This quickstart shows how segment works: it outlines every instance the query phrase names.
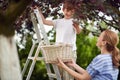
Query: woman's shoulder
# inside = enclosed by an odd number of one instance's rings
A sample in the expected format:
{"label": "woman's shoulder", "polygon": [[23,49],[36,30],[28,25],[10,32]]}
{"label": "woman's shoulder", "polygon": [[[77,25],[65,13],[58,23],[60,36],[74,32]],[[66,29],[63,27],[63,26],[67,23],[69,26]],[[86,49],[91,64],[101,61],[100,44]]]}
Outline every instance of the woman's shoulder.
{"label": "woman's shoulder", "polygon": [[106,58],[110,58],[111,56],[111,54],[107,53],[109,54],[100,54],[96,56],[96,58],[100,58],[101,59]]}
{"label": "woman's shoulder", "polygon": [[96,56],[93,60],[97,61],[100,60],[106,60],[104,59],[108,60],[106,59],[111,59],[111,54],[100,54]]}

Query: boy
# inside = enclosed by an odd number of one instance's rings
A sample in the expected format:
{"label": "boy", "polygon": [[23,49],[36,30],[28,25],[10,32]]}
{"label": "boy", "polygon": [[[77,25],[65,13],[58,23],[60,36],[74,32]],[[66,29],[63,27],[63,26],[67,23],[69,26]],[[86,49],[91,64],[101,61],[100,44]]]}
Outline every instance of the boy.
{"label": "boy", "polygon": [[[63,5],[63,9],[62,9],[64,14],[64,18],[60,19],[52,20],[46,20],[42,14],[41,12],[42,20],[45,25],[54,26],[54,27],[56,31],[56,43],[63,43],[72,44],[73,46],[73,50],[74,58],[75,62],[77,57],[76,52],[76,48],[77,50],[76,45],[76,34],[79,34],[81,30],[79,27],[79,24],[78,24],[74,22],[73,23],[73,18],[72,18],[75,11],[75,5],[74,5],[69,1],[65,1]],[[64,79],[63,77],[63,80],[72,80],[74,79],[69,79],[69,78],[67,75]]]}
{"label": "boy", "polygon": [[42,14],[41,12],[42,20],[45,25],[54,26],[54,27],[56,31],[56,43],[64,43],[73,44],[73,51],[76,51],[77,47],[76,49],[76,34],[79,34],[81,32],[81,28],[80,28],[78,23],[74,22],[73,23],[73,18],[72,18],[75,11],[75,7],[71,2],[65,1],[63,6],[63,10],[62,8],[64,14],[64,18],[60,19],[52,20],[46,20]]}

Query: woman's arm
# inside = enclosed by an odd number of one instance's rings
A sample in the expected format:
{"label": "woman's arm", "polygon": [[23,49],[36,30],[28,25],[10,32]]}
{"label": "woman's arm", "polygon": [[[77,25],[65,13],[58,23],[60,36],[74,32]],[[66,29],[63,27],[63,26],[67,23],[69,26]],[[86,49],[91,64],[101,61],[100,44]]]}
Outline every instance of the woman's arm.
{"label": "woman's arm", "polygon": [[76,78],[74,79],[81,80],[90,80],[90,76],[87,71],[80,67],[76,64],[75,63],[71,63],[68,65],[76,69],[78,72],[75,72],[75,71],[71,69],[67,66],[59,59],[58,60],[59,63],[57,65],[61,67],[74,77]]}

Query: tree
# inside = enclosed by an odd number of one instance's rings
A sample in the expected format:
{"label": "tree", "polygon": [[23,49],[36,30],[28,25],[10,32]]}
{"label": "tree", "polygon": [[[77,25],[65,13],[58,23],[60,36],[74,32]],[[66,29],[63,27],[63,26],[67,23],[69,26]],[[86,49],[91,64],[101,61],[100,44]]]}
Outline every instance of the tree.
{"label": "tree", "polygon": [[[80,24],[83,28],[85,32],[88,31],[86,32],[90,32],[94,35],[97,35],[103,31],[103,30],[108,29],[113,29],[113,28],[118,31],[120,31],[120,22],[119,24],[120,20],[120,0],[66,0],[69,1],[75,5],[76,7],[76,12],[74,16],[74,18],[78,20],[79,23],[80,21]],[[30,31],[30,32],[34,32],[33,28],[31,27],[33,27],[30,21],[31,21],[30,19],[29,12],[31,12],[31,8],[29,8],[35,5],[39,6],[41,9],[45,17],[49,17],[52,16],[54,20],[55,19],[58,18],[63,17],[63,14],[61,13],[60,12],[62,4],[65,1],[63,0],[35,0],[37,1],[33,1],[33,2],[26,10],[21,16],[19,19],[17,19],[15,27],[18,33],[22,34],[24,36],[23,32],[25,31],[21,30],[22,27],[20,27],[23,21],[26,21],[26,26],[28,27],[24,28]],[[89,24],[91,24],[91,27],[86,25],[86,23]],[[91,21],[91,23],[88,22]]]}
{"label": "tree", "polygon": [[15,28],[14,30],[13,24],[17,18],[25,9],[28,4],[29,4],[31,0],[27,1],[28,0],[0,0],[0,80],[22,80],[22,78],[20,68],[18,56],[15,42],[13,36],[14,36]]}

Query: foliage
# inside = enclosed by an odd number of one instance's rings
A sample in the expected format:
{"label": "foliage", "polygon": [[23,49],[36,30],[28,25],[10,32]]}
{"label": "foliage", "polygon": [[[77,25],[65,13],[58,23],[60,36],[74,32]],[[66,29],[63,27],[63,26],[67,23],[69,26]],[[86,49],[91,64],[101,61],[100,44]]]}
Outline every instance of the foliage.
{"label": "foliage", "polygon": [[19,16],[20,16],[22,12],[26,9],[26,5],[27,6],[30,4],[31,0],[28,1],[24,0],[0,0],[0,36],[1,34],[10,37],[8,36],[13,36],[15,31],[15,27],[14,29],[13,25],[15,21],[18,17]]}
{"label": "foliage", "polygon": [[[120,24],[119,22],[120,20],[120,1],[118,0],[66,0],[69,1],[75,5],[76,7],[76,11],[74,17],[79,20],[80,24],[83,23],[89,23],[87,22],[92,21],[94,25],[92,26],[97,28],[97,30],[89,30],[89,31],[93,33],[93,35],[97,35],[101,32],[106,29],[110,29],[113,28],[119,31],[120,31],[120,26],[119,28]],[[40,7],[45,17],[51,17],[49,16],[53,17],[53,19],[59,18],[63,17],[63,14],[60,12],[62,4],[64,0],[36,0],[37,2],[34,1],[30,6],[31,7],[35,6],[36,5]],[[30,21],[28,17],[26,16],[25,18],[25,15],[29,15],[30,14],[25,14],[27,13],[32,10],[29,8],[27,8],[25,12],[27,12],[23,14],[22,13],[23,17],[22,15],[22,20],[20,19],[19,19],[16,21],[20,23],[21,21],[27,18],[28,18],[29,22]],[[102,23],[104,22],[104,25],[106,25],[106,27],[103,27],[103,26],[99,24]],[[83,29],[88,30],[88,29],[85,27],[87,26],[83,26],[82,25]],[[30,23],[26,24],[27,25]]]}
{"label": "foliage", "polygon": [[81,34],[77,36],[77,40],[76,45],[77,43],[77,65],[78,63],[81,67],[86,68],[87,66],[91,61],[97,54],[101,54],[100,53],[97,47],[96,46],[96,42],[97,38],[94,36],[90,37],[90,35],[89,37],[87,33],[86,35],[83,31]]}
{"label": "foliage", "polygon": [[[29,30],[30,31],[32,31],[31,26],[32,28],[30,17],[29,15],[31,11],[31,7],[35,6],[33,5],[37,5],[42,8],[41,9],[45,17],[53,16],[53,19],[61,17],[63,17],[62,13],[60,13],[61,7],[64,0],[35,0],[30,0],[26,2],[26,0],[0,0],[0,23],[1,29],[1,33],[5,34],[9,36],[11,34],[6,32],[14,32],[13,23],[14,22],[15,22],[14,26],[17,31],[21,34],[24,33],[19,30],[22,28],[21,25],[25,20],[26,22],[26,26],[29,26],[25,28]],[[120,18],[120,0],[68,0],[66,1],[71,1],[75,6],[76,4],[76,18],[81,20],[86,23],[89,19],[90,20],[96,23],[98,25],[94,26],[98,28],[96,29],[100,31],[100,32],[107,28],[112,28],[112,27],[119,31],[120,31],[120,22],[119,24]],[[104,22],[105,26],[106,25],[108,26],[105,28],[98,24],[102,22]],[[28,6],[24,12],[23,11],[25,8],[31,1],[33,1],[31,5]],[[89,30],[94,33],[94,35],[98,34],[98,31],[93,31]],[[9,26],[13,29],[8,29],[7,25],[8,26]],[[88,29],[84,26],[83,26],[86,31]],[[19,15],[20,17],[17,20],[17,18]],[[5,31],[5,29],[6,27],[7,31]],[[1,27],[3,26],[7,26],[5,27]],[[22,7],[19,7],[20,6]],[[15,15],[12,15],[13,14]]]}

